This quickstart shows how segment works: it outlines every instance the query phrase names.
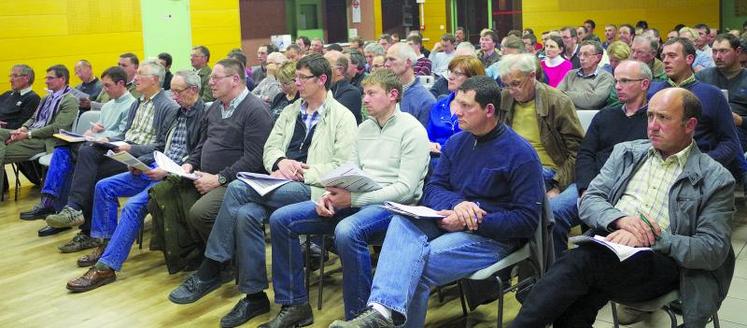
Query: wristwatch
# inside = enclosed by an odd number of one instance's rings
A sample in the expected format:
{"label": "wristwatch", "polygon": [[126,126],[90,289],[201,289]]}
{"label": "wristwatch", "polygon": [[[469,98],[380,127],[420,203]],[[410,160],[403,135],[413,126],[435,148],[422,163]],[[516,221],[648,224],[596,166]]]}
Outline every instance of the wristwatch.
{"label": "wristwatch", "polygon": [[220,174],[218,174],[218,181],[221,186],[225,185],[228,181],[227,181],[226,177]]}

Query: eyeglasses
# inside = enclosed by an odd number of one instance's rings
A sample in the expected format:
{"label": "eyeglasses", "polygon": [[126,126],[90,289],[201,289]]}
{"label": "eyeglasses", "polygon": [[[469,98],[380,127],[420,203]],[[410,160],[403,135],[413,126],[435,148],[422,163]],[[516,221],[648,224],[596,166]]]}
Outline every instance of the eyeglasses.
{"label": "eyeglasses", "polygon": [[615,79],[615,83],[618,84],[627,84],[633,82],[641,81],[645,79],[627,79],[623,78],[621,79]]}
{"label": "eyeglasses", "polygon": [[28,74],[11,74],[7,77],[12,78],[17,78],[21,77],[28,76]]}
{"label": "eyeglasses", "polygon": [[188,88],[180,89],[173,88],[169,89],[171,90],[173,94],[179,94],[179,95],[186,91],[190,89],[190,87],[186,87]]}
{"label": "eyeglasses", "polygon": [[600,55],[600,53],[591,53],[581,52],[579,55],[579,57],[584,58],[592,57],[593,56]]}
{"label": "eyeglasses", "polygon": [[217,75],[210,75],[209,78],[209,80],[214,81],[216,81],[220,79],[229,78],[234,76],[232,75],[219,76]]}
{"label": "eyeglasses", "polygon": [[297,75],[294,77],[294,81],[299,82],[305,82],[313,78],[316,78],[316,76],[312,75]]}
{"label": "eyeglasses", "polygon": [[453,71],[449,70],[448,73],[449,76],[460,77],[468,77],[468,74],[465,73],[460,71]]}

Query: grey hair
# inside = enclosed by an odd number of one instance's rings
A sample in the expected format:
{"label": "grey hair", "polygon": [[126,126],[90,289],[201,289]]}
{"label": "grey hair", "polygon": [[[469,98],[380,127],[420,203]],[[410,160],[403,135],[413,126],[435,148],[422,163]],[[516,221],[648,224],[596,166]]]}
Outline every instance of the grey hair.
{"label": "grey hair", "polygon": [[34,71],[29,65],[25,64],[15,64],[17,65],[13,65],[13,69],[18,68],[20,69],[21,73],[22,74],[27,76],[28,77],[29,85],[33,84],[35,79],[35,75]]}
{"label": "grey hair", "polygon": [[456,50],[464,49],[466,49],[462,51],[470,51],[474,53],[476,50],[476,49],[473,44],[472,44],[469,42],[462,42],[457,45]]}
{"label": "grey hair", "polygon": [[414,65],[417,60],[417,56],[412,48],[412,47],[405,45],[407,44],[398,43],[394,45],[391,46],[393,47],[397,47],[395,48],[397,51],[393,53],[399,58],[403,60],[409,60],[411,64],[411,66]]}
{"label": "grey hair", "polygon": [[382,46],[377,43],[369,43],[369,44],[365,46],[364,51],[366,52],[370,52],[374,54],[374,56],[379,55],[383,55],[385,54],[385,50]]}
{"label": "grey hair", "polygon": [[153,76],[157,77],[159,82],[163,81],[165,77],[165,68],[160,63],[157,59],[150,59],[140,64],[141,67],[144,66],[148,68],[148,73]]}
{"label": "grey hair", "polygon": [[201,80],[199,76],[195,71],[191,70],[181,70],[174,73],[175,77],[176,76],[182,77],[187,87],[192,87],[196,88],[196,89],[199,94],[202,85]]}
{"label": "grey hair", "polygon": [[497,67],[499,74],[500,78],[506,77],[511,74],[512,70],[516,69],[525,74],[528,74],[537,71],[537,60],[535,55],[527,53],[521,54],[511,54],[503,56],[499,62]]}

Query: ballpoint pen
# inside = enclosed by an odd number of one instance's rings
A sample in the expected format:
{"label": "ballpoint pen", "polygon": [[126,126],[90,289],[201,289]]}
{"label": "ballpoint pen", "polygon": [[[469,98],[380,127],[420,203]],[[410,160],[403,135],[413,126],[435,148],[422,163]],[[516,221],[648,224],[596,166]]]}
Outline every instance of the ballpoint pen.
{"label": "ballpoint pen", "polygon": [[652,225],[648,219],[647,219],[643,213],[639,213],[639,217],[642,221],[648,225],[651,231],[654,235],[656,240],[660,239],[659,238],[659,237],[656,233]]}

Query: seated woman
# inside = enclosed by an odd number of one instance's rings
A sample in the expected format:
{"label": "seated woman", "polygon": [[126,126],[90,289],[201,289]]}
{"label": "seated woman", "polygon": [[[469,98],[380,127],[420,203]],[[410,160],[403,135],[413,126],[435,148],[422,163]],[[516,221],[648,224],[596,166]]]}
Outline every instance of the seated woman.
{"label": "seated woman", "polygon": [[267,67],[267,75],[251,92],[262,100],[268,105],[272,102],[277,95],[283,93],[280,83],[276,78],[276,75],[278,68],[288,60],[281,52],[274,52],[268,55],[266,69]]}
{"label": "seated woman", "polygon": [[456,91],[462,84],[466,80],[471,77],[479,75],[485,75],[485,71],[481,61],[474,56],[455,56],[448,65],[448,73],[447,77],[449,94],[440,98],[434,105],[431,110],[428,124],[426,128],[431,145],[431,151],[432,157],[437,157],[441,148],[449,137],[456,133],[461,131],[458,125],[457,119],[452,108],[452,101],[454,100]]}
{"label": "seated woman", "polygon": [[295,77],[296,61],[288,61],[281,65],[275,74],[275,77],[280,84],[283,92],[280,93],[275,96],[270,105],[270,112],[273,118],[273,121],[276,121],[283,109],[300,98],[295,83]]}
{"label": "seated woman", "polygon": [[541,65],[548,82],[547,84],[554,88],[560,83],[568,72],[573,68],[573,64],[568,60],[564,58],[561,54],[565,52],[565,47],[563,41],[559,36],[551,35],[545,43],[545,53],[546,57],[542,60]]}

